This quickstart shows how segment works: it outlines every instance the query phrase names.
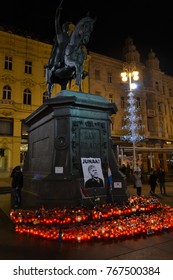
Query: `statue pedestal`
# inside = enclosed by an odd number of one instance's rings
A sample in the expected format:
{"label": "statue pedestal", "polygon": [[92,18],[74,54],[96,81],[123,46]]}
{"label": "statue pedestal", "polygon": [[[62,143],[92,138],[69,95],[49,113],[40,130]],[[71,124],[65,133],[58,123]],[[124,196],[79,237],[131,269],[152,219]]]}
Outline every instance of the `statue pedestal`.
{"label": "statue pedestal", "polygon": [[[25,123],[29,128],[29,146],[27,158],[24,167],[24,191],[34,195],[37,199],[39,205],[43,204],[48,207],[71,207],[83,204],[87,205],[106,202],[112,197],[114,202],[121,203],[127,201],[127,194],[126,179],[123,174],[119,171],[115,155],[111,146],[110,119],[110,115],[117,113],[116,104],[108,102],[105,98],[92,94],[63,90],[56,97],[49,99],[26,119]],[[88,189],[86,196],[84,184],[84,176],[81,162],[81,158],[100,158],[105,184],[104,188],[94,188]],[[113,184],[111,194],[108,181],[108,164],[112,172]]]}

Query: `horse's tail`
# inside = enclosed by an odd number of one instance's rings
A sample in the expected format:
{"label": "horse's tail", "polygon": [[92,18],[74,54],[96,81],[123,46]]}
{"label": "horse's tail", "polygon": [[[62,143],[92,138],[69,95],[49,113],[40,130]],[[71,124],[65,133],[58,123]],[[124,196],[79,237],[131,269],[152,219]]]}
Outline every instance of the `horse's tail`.
{"label": "horse's tail", "polygon": [[48,64],[45,66],[45,75],[46,83],[49,83],[51,80],[51,72],[52,66]]}
{"label": "horse's tail", "polygon": [[51,98],[52,94],[52,92],[54,84],[52,83],[47,83],[48,97]]}

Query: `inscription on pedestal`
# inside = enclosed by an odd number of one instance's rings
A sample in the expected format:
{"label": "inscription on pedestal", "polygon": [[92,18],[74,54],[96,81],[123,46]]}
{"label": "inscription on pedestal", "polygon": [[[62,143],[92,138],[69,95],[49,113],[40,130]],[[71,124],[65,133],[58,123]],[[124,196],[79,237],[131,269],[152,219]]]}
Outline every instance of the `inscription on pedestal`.
{"label": "inscription on pedestal", "polygon": [[100,150],[101,145],[100,136],[100,131],[95,129],[91,129],[85,128],[87,129],[80,129],[80,153],[82,156],[83,157],[100,157],[101,149]]}
{"label": "inscription on pedestal", "polygon": [[79,120],[73,120],[72,123],[72,155],[73,173],[81,171],[82,173],[81,164],[81,163],[79,159],[83,157],[86,158],[92,157],[93,158],[101,158],[102,164],[102,166],[107,166],[107,152],[108,146],[106,145],[107,141],[107,134],[106,125],[104,121],[99,121],[87,120],[83,121]]}

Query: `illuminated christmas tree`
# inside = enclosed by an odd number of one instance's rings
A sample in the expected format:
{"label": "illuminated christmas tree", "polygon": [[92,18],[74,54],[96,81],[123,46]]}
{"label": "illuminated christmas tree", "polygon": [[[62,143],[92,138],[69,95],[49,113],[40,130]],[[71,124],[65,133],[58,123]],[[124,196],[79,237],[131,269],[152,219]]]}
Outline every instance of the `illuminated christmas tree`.
{"label": "illuminated christmas tree", "polygon": [[130,141],[133,145],[133,159],[134,171],[136,168],[136,153],[135,149],[136,143],[144,139],[144,135],[141,135],[143,125],[142,125],[141,121],[142,119],[139,113],[139,107],[137,107],[136,103],[137,101],[134,95],[134,94],[133,90],[136,88],[136,84],[132,83],[132,79],[135,81],[139,79],[139,72],[137,71],[133,71],[132,67],[130,65],[130,67],[126,65],[125,69],[124,67],[125,72],[121,73],[122,81],[125,82],[129,81],[129,89],[127,101],[126,115],[124,118],[125,123],[122,128],[122,129],[126,131],[126,134],[121,137],[122,140]]}

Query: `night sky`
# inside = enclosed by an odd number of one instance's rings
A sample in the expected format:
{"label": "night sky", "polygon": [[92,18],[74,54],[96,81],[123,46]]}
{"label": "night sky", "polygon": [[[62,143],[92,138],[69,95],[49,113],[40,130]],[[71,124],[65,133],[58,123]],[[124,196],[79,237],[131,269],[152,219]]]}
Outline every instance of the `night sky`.
{"label": "night sky", "polygon": [[[125,40],[130,36],[141,55],[141,63],[146,61],[148,54],[151,49],[155,52],[160,62],[160,67],[162,71],[169,75],[173,75],[173,44],[172,40],[173,32],[173,18],[171,5],[171,1],[166,0],[161,2],[148,0],[142,1],[138,0],[126,1],[121,1],[110,0],[104,1],[88,0],[84,1],[80,0],[63,0],[62,8],[62,15],[61,19],[62,23],[70,21],[75,24],[89,12],[92,17],[96,17],[97,19],[94,25],[94,29],[91,35],[89,43],[87,47],[88,50],[112,57],[116,59],[122,59],[122,50],[125,44]],[[55,33],[54,24],[55,12],[61,0],[51,0],[47,1],[33,0],[26,1],[16,0],[10,1],[4,1],[0,11],[0,25],[4,25],[18,29],[32,35],[39,39],[52,43]]]}

